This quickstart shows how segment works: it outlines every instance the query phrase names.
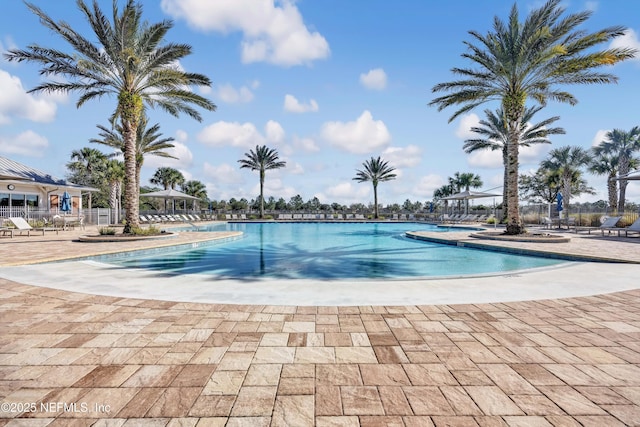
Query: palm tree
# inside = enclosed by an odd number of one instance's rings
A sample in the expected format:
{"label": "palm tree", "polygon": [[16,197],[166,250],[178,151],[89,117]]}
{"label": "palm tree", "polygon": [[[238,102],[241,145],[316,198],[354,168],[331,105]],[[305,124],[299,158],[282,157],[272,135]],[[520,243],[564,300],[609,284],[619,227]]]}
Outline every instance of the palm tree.
{"label": "palm tree", "polygon": [[[479,188],[483,186],[483,182],[480,176],[476,174],[470,173],[464,173],[456,172],[453,178],[450,178],[451,182],[459,191],[464,188],[464,191],[468,191],[472,188]],[[469,200],[465,198],[465,213],[468,214],[468,208]]]}
{"label": "palm tree", "polygon": [[378,201],[377,188],[379,183],[389,181],[396,178],[396,174],[392,172],[396,169],[389,165],[387,161],[383,161],[380,156],[377,159],[372,156],[370,160],[363,162],[364,170],[357,170],[357,176],[352,179],[361,182],[366,182],[371,181],[373,186],[374,194],[374,218],[378,220],[379,216]]}
{"label": "palm tree", "polygon": [[594,47],[624,34],[625,28],[621,26],[610,27],[593,33],[575,29],[591,16],[589,11],[563,16],[566,9],[560,7],[561,0],[549,0],[541,7],[532,11],[524,22],[520,22],[517,4],[513,5],[507,23],[495,16],[493,30],[484,35],[474,31],[468,32],[478,44],[465,42],[468,51],[461,56],[473,62],[474,68],[453,68],[452,73],[462,76],[461,80],[437,84],[433,87],[432,92],[449,92],[436,98],[428,104],[437,106],[439,111],[451,106],[460,106],[449,118],[449,122],[480,105],[492,101],[500,102],[508,132],[507,149],[507,234],[515,235],[525,232],[519,213],[518,189],[519,136],[527,101],[531,99],[544,107],[549,99],[575,105],[578,101],[572,94],[560,89],[560,85],[575,84],[609,83],[617,81],[617,77],[611,74],[597,71],[600,67],[633,58],[636,51],[630,48],[610,49],[595,51]]}
{"label": "palm tree", "polygon": [[[162,167],[157,169],[153,176],[150,178],[150,182],[153,184],[162,186],[164,190],[170,189],[175,189],[176,185],[180,185],[184,183],[185,179],[182,173],[176,169],[168,167]],[[167,209],[166,198],[164,202],[165,208],[165,212]],[[172,203],[175,209],[175,199]]]}
{"label": "palm tree", "polygon": [[[206,203],[207,199],[207,193],[206,186],[201,181],[195,180],[190,180],[185,182],[181,186],[181,190],[185,193],[191,196],[196,197],[202,201]],[[196,205],[197,201],[193,199],[193,209],[195,210],[197,209]]]}
{"label": "palm tree", "polygon": [[246,158],[237,161],[241,164],[240,168],[247,168],[253,171],[255,170],[259,171],[260,177],[260,218],[264,218],[264,183],[266,170],[277,169],[287,166],[285,161],[279,161],[279,156],[277,150],[268,148],[265,144],[262,146],[256,146],[255,151],[251,150],[247,153],[244,154]]}
{"label": "palm tree", "polygon": [[[480,138],[466,139],[463,148],[466,153],[471,153],[475,151],[486,149],[494,150],[501,150],[504,169],[503,178],[503,222],[507,217],[508,204],[506,194],[508,186],[507,177],[507,171],[508,157],[507,153],[508,139],[508,130],[504,113],[500,107],[494,112],[488,109],[485,110],[486,120],[480,120],[480,127],[472,127],[471,131],[481,136]],[[548,128],[549,125],[558,120],[560,116],[555,116],[535,124],[529,124],[534,115],[541,110],[542,106],[526,107],[519,128],[519,146],[528,147],[534,144],[551,143],[547,136],[555,134],[565,134],[565,129],[557,127]]]}
{"label": "palm tree", "polygon": [[433,194],[435,200],[444,200],[444,213],[447,214],[448,204],[449,200],[445,198],[454,194],[454,186],[450,183],[435,190]]}
{"label": "palm tree", "polygon": [[[146,155],[152,155],[165,158],[178,159],[164,150],[175,147],[171,142],[175,141],[172,137],[162,138],[162,134],[158,132],[160,127],[157,123],[147,129],[148,121],[148,117],[143,113],[140,118],[139,124],[137,128],[135,144],[136,144],[136,187],[140,189],[140,179],[141,169],[144,163],[144,159]],[[112,129],[99,125],[96,126],[101,130],[99,139],[90,139],[90,142],[102,144],[116,149],[123,153],[125,148],[124,137],[124,130],[121,125],[117,124]]]}
{"label": "palm tree", "polygon": [[590,172],[597,175],[606,175],[607,177],[608,203],[611,210],[616,211],[618,207],[618,181],[615,179],[618,172],[618,159],[609,149],[610,146],[602,143],[591,149],[593,156],[588,167]]}
{"label": "palm tree", "polygon": [[109,195],[109,203],[112,213],[112,222],[115,224],[119,222],[120,202],[120,198],[122,182],[125,178],[124,163],[118,160],[113,159],[106,161],[105,168],[105,172],[104,176],[109,185],[110,190]]}
{"label": "palm tree", "polygon": [[136,140],[137,128],[145,105],[160,108],[174,116],[184,113],[201,122],[201,116],[194,106],[212,111],[216,108],[212,102],[190,90],[189,86],[211,86],[211,81],[204,75],[182,71],[176,64],[191,53],[191,47],[186,44],[168,43],[162,44],[168,31],[173,25],[170,20],[152,24],[142,21],[142,4],[127,0],[122,12],[118,10],[117,0],[113,1],[113,23],[100,10],[95,0],[91,9],[81,0],[77,0],[77,6],[88,22],[98,40],[98,45],[94,44],[64,21],[55,21],[35,5],[27,3],[27,7],[38,17],[41,23],[68,43],[72,51],[68,54],[58,49],[46,48],[33,43],[23,50],[11,49],[4,55],[8,61],[33,62],[41,65],[40,74],[64,77],[42,83],[28,92],[78,92],[80,96],[76,104],[78,108],[88,101],[99,99],[106,95],[117,96],[117,103],[112,120],[118,119],[123,130],[126,183],[125,199],[126,217],[125,233],[130,233],[139,226],[139,190],[136,186]]}
{"label": "palm tree", "polygon": [[[73,150],[70,157],[72,161],[67,164],[67,168],[72,171],[82,182],[75,182],[91,186],[98,182],[107,158],[105,154],[96,149],[88,147],[84,147],[79,150]],[[92,193],[88,192],[87,206],[90,213],[92,207]]]}
{"label": "palm tree", "polygon": [[[627,132],[619,129],[615,129],[606,133],[605,141],[601,142],[602,149],[610,153],[616,157],[618,166],[618,175],[626,175],[630,170],[631,165],[634,153],[640,151],[640,127],[636,126]],[[624,213],[625,207],[626,189],[628,181],[620,180],[618,203],[617,208],[619,213]]]}
{"label": "palm tree", "polygon": [[581,169],[589,164],[590,156],[588,151],[580,147],[564,146],[551,151],[546,159],[541,162],[541,167],[549,171],[559,174],[565,215],[568,220],[569,215],[569,207],[573,183],[579,181],[582,173]]}

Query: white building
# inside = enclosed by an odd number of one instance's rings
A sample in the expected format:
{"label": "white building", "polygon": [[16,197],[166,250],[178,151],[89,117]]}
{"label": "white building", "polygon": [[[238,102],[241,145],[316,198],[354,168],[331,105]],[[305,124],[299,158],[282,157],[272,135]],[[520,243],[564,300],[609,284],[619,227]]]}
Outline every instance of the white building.
{"label": "white building", "polygon": [[71,215],[81,215],[82,205],[82,195],[97,189],[77,185],[7,158],[0,156],[0,217],[18,216],[39,217],[57,214],[60,210],[60,205],[63,193],[66,191],[71,195],[72,207]]}

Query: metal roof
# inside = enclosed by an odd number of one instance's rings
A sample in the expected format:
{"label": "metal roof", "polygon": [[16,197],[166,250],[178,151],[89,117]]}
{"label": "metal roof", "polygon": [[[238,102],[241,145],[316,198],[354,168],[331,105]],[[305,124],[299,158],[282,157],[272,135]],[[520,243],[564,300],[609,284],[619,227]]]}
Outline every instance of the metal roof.
{"label": "metal roof", "polygon": [[0,180],[11,180],[32,182],[44,185],[48,185],[61,186],[75,188],[88,189],[88,187],[81,186],[70,182],[64,179],[58,178],[34,168],[25,165],[7,158],[0,156]]}

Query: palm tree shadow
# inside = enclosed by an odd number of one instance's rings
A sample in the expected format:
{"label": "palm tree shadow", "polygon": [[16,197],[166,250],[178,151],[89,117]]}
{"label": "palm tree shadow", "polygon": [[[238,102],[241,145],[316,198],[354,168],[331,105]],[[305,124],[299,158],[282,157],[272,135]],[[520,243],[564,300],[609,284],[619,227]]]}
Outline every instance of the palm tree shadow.
{"label": "palm tree shadow", "polygon": [[[250,282],[266,278],[291,279],[312,278],[321,280],[371,278],[386,278],[416,276],[415,271],[405,262],[405,258],[424,250],[429,246],[423,245],[399,249],[378,248],[374,249],[369,248],[363,249],[356,245],[345,245],[313,250],[305,249],[294,243],[282,244],[269,243],[246,247],[226,247],[222,250],[209,250],[205,248],[148,259],[122,261],[119,268],[143,268],[155,272],[158,278],[188,274],[209,274],[216,279],[229,279]],[[424,263],[436,263],[448,260],[436,258],[424,259]]]}

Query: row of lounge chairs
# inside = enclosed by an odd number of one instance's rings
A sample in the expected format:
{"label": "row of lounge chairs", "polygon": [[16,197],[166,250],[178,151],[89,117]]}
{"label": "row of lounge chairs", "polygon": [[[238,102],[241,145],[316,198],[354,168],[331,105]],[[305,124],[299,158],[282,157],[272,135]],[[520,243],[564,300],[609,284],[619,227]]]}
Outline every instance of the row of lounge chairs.
{"label": "row of lounge chairs", "polygon": [[[58,234],[58,228],[46,226],[44,227],[34,227],[29,224],[24,218],[20,217],[10,217],[3,220],[0,224],[0,234],[4,236],[8,236],[12,238],[17,234],[22,235],[25,233],[29,236],[35,232],[40,233],[44,235],[46,231],[54,231]],[[7,222],[11,227],[4,226]]]}
{"label": "row of lounge chairs", "polygon": [[164,214],[158,215],[154,214],[152,215],[139,215],[140,222],[145,224],[176,223],[189,223],[202,221],[207,220],[196,214]]}
{"label": "row of lounge chairs", "polygon": [[[622,219],[622,216],[614,216],[612,217],[607,217],[598,229],[600,229],[603,236],[605,235],[605,230],[609,236],[614,232],[615,232],[619,238],[623,232],[625,237],[629,237],[629,233],[634,234],[640,234],[640,218],[636,219],[630,226],[626,227],[617,227],[617,223]],[[591,230],[589,229],[589,235]]]}
{"label": "row of lounge chairs", "polygon": [[468,215],[460,214],[451,216],[444,214],[441,218],[441,222],[456,223],[480,223],[485,222],[489,219],[493,217],[493,215],[487,215],[485,214],[481,215],[473,214],[466,214]]}

